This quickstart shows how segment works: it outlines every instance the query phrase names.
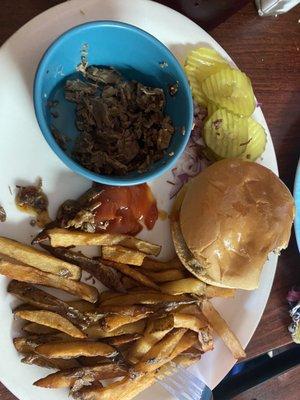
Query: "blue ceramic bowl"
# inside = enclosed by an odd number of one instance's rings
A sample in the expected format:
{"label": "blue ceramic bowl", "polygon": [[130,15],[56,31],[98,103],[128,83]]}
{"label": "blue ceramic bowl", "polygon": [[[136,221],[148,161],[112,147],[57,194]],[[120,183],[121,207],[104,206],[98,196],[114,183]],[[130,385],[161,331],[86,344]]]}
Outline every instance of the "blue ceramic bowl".
{"label": "blue ceramic bowl", "polygon": [[[93,181],[113,185],[132,185],[142,183],[156,178],[172,167],[185,148],[190,135],[193,119],[193,107],[191,94],[188,82],[184,72],[178,61],[164,45],[150,34],[136,27],[124,23],[109,21],[96,21],[74,27],[59,37],[46,51],[37,69],[34,85],[34,103],[36,115],[40,128],[47,142],[59,158],[73,171]],[[85,56],[90,65],[114,66],[129,80],[137,80],[143,84],[163,88],[166,98],[166,114],[170,116],[175,127],[176,131],[164,158],[152,165],[148,171],[142,174],[134,171],[124,176],[111,176],[98,174],[88,170],[72,159],[71,154],[73,145],[78,133],[75,124],[75,105],[64,99],[63,89],[66,79],[76,76],[76,69]],[[51,131],[51,125],[55,127],[68,138],[66,152],[58,145]],[[169,96],[169,85],[177,82],[179,88],[176,96]],[[49,109],[49,100],[59,100],[54,110]]]}

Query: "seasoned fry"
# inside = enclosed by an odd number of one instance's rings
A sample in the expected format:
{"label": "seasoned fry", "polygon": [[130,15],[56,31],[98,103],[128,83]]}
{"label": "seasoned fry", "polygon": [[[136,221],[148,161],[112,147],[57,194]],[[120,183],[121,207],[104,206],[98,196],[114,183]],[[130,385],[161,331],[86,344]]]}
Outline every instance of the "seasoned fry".
{"label": "seasoned fry", "polygon": [[208,326],[203,328],[199,331],[198,337],[199,341],[199,347],[203,353],[204,352],[205,352],[213,350],[214,347],[212,333],[211,328],[212,327]]}
{"label": "seasoned fry", "polygon": [[134,334],[124,334],[119,336],[106,338],[101,339],[106,342],[112,346],[117,347],[121,346],[125,344],[131,343],[140,339],[143,336],[140,334],[136,333]]}
{"label": "seasoned fry", "polygon": [[25,332],[31,334],[44,335],[53,334],[57,334],[58,332],[56,329],[48,327],[48,326],[41,325],[37,323],[33,322],[29,322],[24,325],[22,329]]}
{"label": "seasoned fry", "polygon": [[35,365],[46,368],[56,369],[63,370],[67,370],[71,368],[75,368],[80,367],[80,365],[77,360],[73,359],[68,360],[66,359],[51,359],[51,360],[36,354],[29,354],[22,358],[20,362],[31,365]]}
{"label": "seasoned fry", "polygon": [[105,260],[109,260],[125,264],[135,265],[138,266],[142,265],[143,261],[146,256],[145,253],[139,251],[116,245],[111,245],[113,246],[102,246],[102,258]]}
{"label": "seasoned fry", "polygon": [[149,287],[155,289],[159,291],[160,290],[159,286],[152,281],[152,280],[142,273],[135,268],[128,265],[106,260],[104,262],[108,265],[123,273],[144,286]]}
{"label": "seasoned fry", "polygon": [[117,305],[121,304],[124,305],[143,304],[150,305],[154,304],[167,303],[175,303],[179,305],[186,304],[191,304],[197,301],[195,300],[183,295],[181,296],[175,296],[167,294],[150,292],[152,293],[145,292],[143,293],[136,292],[138,293],[132,293],[116,296],[112,298],[103,301],[100,305]]}
{"label": "seasoned fry", "polygon": [[235,335],[231,330],[225,321],[220,315],[214,308],[211,303],[207,300],[203,300],[201,305],[203,313],[209,322],[212,328],[221,338],[225,344],[229,349],[235,358],[238,359],[245,357],[245,353],[239,341]]}
{"label": "seasoned fry", "polygon": [[135,322],[121,326],[121,327],[109,332],[106,332],[99,324],[93,325],[87,328],[85,332],[88,336],[88,337],[92,339],[101,338],[113,337],[122,335],[127,334],[142,334],[145,328],[145,320],[140,320]]}
{"label": "seasoned fry", "polygon": [[176,257],[170,261],[164,262],[147,257],[146,257],[143,262],[142,266],[143,270],[157,271],[158,272],[173,269],[185,270],[185,269],[178,257]]}
{"label": "seasoned fry", "polygon": [[157,369],[163,365],[170,360],[170,356],[173,352],[176,347],[185,333],[187,329],[174,329],[165,336],[165,337],[153,346],[150,349],[141,359],[134,367],[134,373],[139,372],[144,372],[142,373],[153,371]]}
{"label": "seasoned fry", "polygon": [[[37,308],[55,312],[65,317],[69,320],[75,325],[84,328],[88,326],[90,322],[88,315],[85,315],[78,310],[74,307],[42,290],[37,288],[30,284],[23,282],[12,280],[9,285],[7,291],[20,299]],[[20,308],[17,309],[20,311]]]}
{"label": "seasoned fry", "polygon": [[68,279],[52,274],[44,272],[32,267],[23,265],[15,264],[5,261],[0,261],[0,274],[4,275],[10,278],[29,283],[36,284],[53,287],[67,292],[71,294],[75,295],[88,301],[93,303],[97,301],[98,296],[98,292],[96,288],[81,282],[79,282]]}
{"label": "seasoned fry", "polygon": [[91,303],[84,300],[73,300],[65,302],[70,306],[78,310],[83,313],[89,313],[93,312],[97,310],[97,308],[96,304]]}
{"label": "seasoned fry", "polygon": [[54,329],[56,329],[76,338],[85,338],[87,335],[80,330],[68,320],[60,315],[50,311],[43,311],[37,310],[39,311],[18,311],[14,314],[18,317],[25,320],[38,323]]}
{"label": "seasoned fry", "polygon": [[117,351],[111,346],[105,343],[99,342],[77,341],[71,342],[60,342],[41,344],[35,348],[35,352],[38,354],[48,358],[64,358],[62,359],[76,358],[81,356],[94,357],[96,356],[113,357],[117,355]]}
{"label": "seasoned fry", "polygon": [[168,315],[161,318],[149,321],[146,328],[144,335],[132,346],[127,356],[128,360],[134,364],[138,362],[141,358],[144,355],[159,341],[168,333],[173,329],[174,325],[174,319],[172,315]]}
{"label": "seasoned fry", "polygon": [[182,313],[175,313],[173,314],[174,320],[174,327],[177,328],[185,328],[193,331],[198,332],[202,329],[208,325],[200,319],[193,315]]}
{"label": "seasoned fry", "polygon": [[104,331],[109,332],[119,328],[124,325],[138,321],[143,319],[147,317],[152,311],[151,312],[150,310],[143,313],[134,315],[135,316],[121,315],[110,315],[105,317],[101,319],[100,324]]}
{"label": "seasoned fry", "polygon": [[46,231],[50,239],[52,247],[63,247],[85,245],[96,245],[100,246],[109,245],[120,245],[138,250],[144,253],[149,255],[153,255],[157,256],[160,252],[161,246],[147,242],[137,238],[121,234],[95,233],[91,233],[75,231],[70,231],[66,229],[56,228]]}
{"label": "seasoned fry", "polygon": [[10,257],[22,263],[24,263],[45,272],[54,274],[59,276],[76,280],[80,280],[81,276],[81,271],[79,267],[70,263],[59,260],[58,259],[43,252],[39,251],[32,247],[23,244],[11,239],[0,237],[0,254]]}
{"label": "seasoned fry", "polygon": [[69,370],[61,371],[51,374],[35,382],[34,385],[39,387],[50,388],[64,388],[73,387],[76,381],[80,379],[85,386],[90,385],[92,382],[104,379],[110,379],[123,376],[127,373],[127,369],[123,366],[113,363],[105,363],[107,364],[102,364],[92,367],[88,367],[74,368]]}
{"label": "seasoned fry", "polygon": [[80,390],[73,395],[75,399],[80,400],[113,400],[118,399],[127,400],[131,400],[141,392],[154,383],[156,378],[154,373],[151,373],[132,379],[130,377],[126,377],[119,381],[113,383],[103,388],[91,386]]}
{"label": "seasoned fry", "polygon": [[172,281],[176,281],[185,277],[185,275],[182,270],[176,269],[168,269],[170,270],[160,271],[143,271],[144,274],[150,278],[156,283],[160,283]]}
{"label": "seasoned fry", "polygon": [[106,305],[101,305],[97,308],[97,312],[98,312],[103,315],[110,314],[120,315],[123,316],[134,316],[147,315],[153,312],[153,311],[150,307],[143,305],[110,305],[104,306]]}
{"label": "seasoned fry", "polygon": [[40,243],[40,246],[56,257],[63,260],[74,264],[78,266],[83,270],[90,274],[99,281],[105,286],[110,289],[116,290],[120,292],[124,292],[125,288],[122,282],[122,276],[119,272],[112,268],[102,263],[97,259],[90,258],[79,252],[71,251],[73,250],[58,247],[54,247],[47,245],[43,243]]}

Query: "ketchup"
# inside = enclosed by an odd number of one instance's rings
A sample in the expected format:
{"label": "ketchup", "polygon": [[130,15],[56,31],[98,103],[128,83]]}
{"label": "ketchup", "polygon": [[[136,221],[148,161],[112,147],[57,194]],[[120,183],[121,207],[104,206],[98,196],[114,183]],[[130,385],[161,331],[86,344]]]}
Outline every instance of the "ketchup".
{"label": "ketchup", "polygon": [[143,229],[143,223],[149,231],[154,227],[155,223],[158,218],[158,211],[155,199],[147,183],[138,185],[126,187],[116,186],[97,185],[98,194],[96,197],[96,203],[93,208],[95,217],[96,231],[100,232],[104,230],[110,233],[119,233],[135,235]]}

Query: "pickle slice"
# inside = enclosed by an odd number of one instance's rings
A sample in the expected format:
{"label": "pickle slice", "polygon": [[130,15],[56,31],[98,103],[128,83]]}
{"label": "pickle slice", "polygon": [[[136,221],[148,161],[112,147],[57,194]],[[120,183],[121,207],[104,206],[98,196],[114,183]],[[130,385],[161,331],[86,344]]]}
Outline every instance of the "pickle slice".
{"label": "pickle slice", "polygon": [[249,142],[247,145],[246,150],[242,158],[250,161],[254,161],[261,156],[264,151],[266,146],[267,138],[266,133],[262,125],[257,122],[252,118],[247,118],[248,132]]}
{"label": "pickle slice", "polygon": [[193,67],[189,66],[185,66],[185,71],[189,81],[194,101],[199,104],[206,105],[207,102],[205,97],[202,91],[201,85],[198,81],[196,77],[196,69]]}
{"label": "pickle slice", "polygon": [[224,158],[236,158],[241,157],[247,148],[248,140],[248,128],[247,119],[239,117],[223,109],[218,109],[206,122],[204,128],[204,140],[207,146],[217,157]]}
{"label": "pickle slice", "polygon": [[226,68],[216,73],[205,79],[202,83],[202,90],[205,96],[211,101],[217,104],[220,108],[224,108],[240,116],[250,116],[253,112],[256,104],[250,79],[242,72],[236,69]]}
{"label": "pickle slice", "polygon": [[218,107],[215,103],[209,102],[208,101],[206,106],[207,108],[207,114],[208,112],[207,118],[210,118],[213,114],[215,112],[218,110]]}
{"label": "pickle slice", "polygon": [[190,68],[195,68],[197,78],[200,82],[208,77],[213,74],[229,66],[225,59],[222,58],[214,49],[201,47],[197,49],[190,51],[186,59],[186,65],[192,67]]}

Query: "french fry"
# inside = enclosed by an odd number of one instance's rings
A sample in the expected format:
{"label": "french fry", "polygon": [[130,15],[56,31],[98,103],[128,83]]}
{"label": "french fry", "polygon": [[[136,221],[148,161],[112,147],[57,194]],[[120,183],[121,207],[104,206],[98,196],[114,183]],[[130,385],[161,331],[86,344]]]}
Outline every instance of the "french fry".
{"label": "french fry", "polygon": [[168,315],[154,320],[150,320],[147,325],[146,329],[143,336],[132,346],[128,353],[127,358],[131,363],[137,363],[150,349],[168,333],[173,329],[174,325],[174,319],[172,315]]}
{"label": "french fry", "polygon": [[41,344],[35,348],[35,352],[40,355],[51,359],[54,358],[64,358],[62,359],[76,358],[81,356],[92,357],[100,356],[109,357],[113,357],[118,354],[116,350],[111,346],[105,343],[99,342],[77,341],[71,342],[60,342]]}
{"label": "french fry", "polygon": [[141,373],[150,372],[155,370],[159,368],[167,362],[170,361],[170,356],[173,352],[176,347],[185,333],[187,329],[174,329],[170,332],[162,339],[153,346],[150,349],[141,359],[134,367],[133,374],[137,373]]}
{"label": "french fry", "polygon": [[114,297],[117,297],[121,295],[120,293],[115,291],[109,290],[105,291],[104,291],[99,294],[98,301],[100,304],[104,301]]}
{"label": "french fry", "polygon": [[125,292],[125,288],[122,282],[122,276],[119,272],[112,268],[102,263],[96,259],[90,258],[86,256],[80,252],[73,251],[69,249],[50,246],[40,242],[40,246],[56,257],[70,263],[72,263],[78,266],[83,270],[90,274],[108,288],[121,292]]}
{"label": "french fry", "polygon": [[103,388],[96,387],[92,386],[83,388],[74,394],[75,399],[80,400],[114,400],[119,398],[123,400],[131,400],[141,392],[154,383],[156,378],[154,373],[151,373],[132,379],[130,377],[126,377],[119,381],[113,383]]}
{"label": "french fry", "polygon": [[123,264],[111,261],[106,260],[103,262],[112,267],[133,279],[143,286],[149,287],[157,290],[160,291],[160,290],[159,286],[152,281],[152,280],[142,273],[133,267],[130,266],[126,264]]}
{"label": "french fry", "polygon": [[41,335],[56,334],[59,332],[56,329],[48,327],[48,326],[41,325],[37,323],[33,322],[29,322],[24,325],[22,329],[25,333]]}
{"label": "french fry", "polygon": [[204,295],[205,293],[206,287],[207,285],[203,282],[195,278],[185,278],[183,279],[176,280],[172,282],[170,282],[164,283],[164,284],[160,286],[163,293],[166,293],[176,295],[187,293],[191,293],[199,295]]}
{"label": "french fry", "polygon": [[63,370],[67,370],[71,368],[75,368],[80,367],[80,365],[78,361],[74,359],[51,359],[51,360],[36,354],[28,354],[23,358],[21,360],[22,363],[31,365],[35,365],[46,368],[56,369]]}
{"label": "french fry", "polygon": [[0,237],[0,258],[1,254],[9,257],[22,263],[29,265],[38,269],[45,272],[54,274],[59,276],[76,280],[80,280],[81,276],[81,269],[77,266],[67,262],[62,261],[46,253],[39,251],[32,247],[23,244],[11,239]]}
{"label": "french fry", "polygon": [[142,265],[143,261],[146,256],[146,254],[139,251],[116,245],[111,245],[113,246],[102,246],[102,258],[105,260],[109,260],[125,264],[128,264],[138,266]]}
{"label": "french fry", "polygon": [[112,305],[104,306],[106,305],[101,305],[97,308],[97,312],[98,312],[103,315],[112,314],[124,316],[133,316],[148,315],[154,311],[149,307],[144,305]]}
{"label": "french fry", "polygon": [[52,247],[64,247],[86,245],[95,245],[99,246],[112,245],[122,245],[122,246],[138,250],[144,253],[149,255],[153,255],[157,256],[160,252],[161,246],[144,241],[135,237],[130,236],[121,234],[97,233],[91,233],[76,231],[70,231],[66,229],[54,228],[46,231],[50,239]]}
{"label": "french fry", "polygon": [[187,293],[190,294],[195,294],[201,296],[203,295],[210,298],[213,297],[233,297],[235,293],[235,289],[230,289],[212,286],[205,283],[196,278],[183,278],[185,279],[176,280],[172,282],[167,282],[160,286],[162,292],[175,295]]}
{"label": "french fry", "polygon": [[100,324],[104,331],[109,332],[114,331],[114,330],[119,328],[124,325],[138,321],[146,318],[153,311],[148,311],[143,313],[132,316],[124,315],[110,315],[105,317],[101,319]]}
{"label": "french fry", "polygon": [[196,300],[192,299],[185,295],[179,296],[175,296],[167,294],[157,292],[157,293],[152,292],[150,293],[146,292],[142,293],[138,292],[136,293],[132,293],[116,296],[109,299],[103,301],[100,305],[118,305],[120,304],[125,305],[142,304],[149,305],[153,305],[162,303],[166,304],[167,303],[175,303],[179,305],[188,304],[192,304],[196,302]]}
{"label": "french fry", "polygon": [[141,287],[139,282],[129,277],[124,275],[121,279],[122,283],[126,290],[132,289],[134,288]]}
{"label": "french fry", "polygon": [[56,335],[32,335],[14,338],[13,343],[16,349],[19,353],[26,354],[31,354],[37,346],[43,343],[53,342],[58,341],[60,341],[64,339],[64,337],[69,338],[70,341],[71,337],[63,334],[58,334]]}
{"label": "french fry", "polygon": [[98,324],[93,325],[88,327],[85,331],[85,332],[88,336],[88,338],[93,339],[102,338],[113,337],[122,335],[127,334],[142,334],[145,328],[145,320],[140,320],[135,322],[121,326],[121,327],[109,332],[107,332]]}
{"label": "french fry", "polygon": [[165,262],[164,262],[147,257],[146,257],[143,262],[142,266],[143,270],[155,271],[159,272],[171,269],[174,269],[185,270],[185,269],[178,257],[176,257],[169,261]]}
{"label": "french fry", "polygon": [[66,302],[69,306],[74,308],[78,310],[83,313],[91,313],[97,310],[97,306],[93,303],[88,302],[84,300],[72,300]]}
{"label": "french fry", "polygon": [[180,354],[188,349],[194,345],[198,342],[198,338],[196,333],[191,331],[186,331],[179,341],[174,349],[171,353],[168,359],[168,362],[172,360]]}
{"label": "french fry", "polygon": [[131,343],[136,341],[140,339],[142,336],[142,334],[134,333],[136,334],[125,334],[118,336],[106,338],[103,338],[102,340],[115,347],[119,347],[125,344]]}
{"label": "french fry", "polygon": [[202,329],[208,325],[200,319],[193,315],[177,312],[179,313],[173,313],[174,321],[174,327],[177,328],[185,328],[191,330],[195,332],[199,332]]}
{"label": "french fry", "polygon": [[82,282],[79,282],[68,279],[52,274],[44,272],[32,267],[23,265],[15,264],[5,261],[0,261],[0,274],[4,275],[10,278],[23,282],[53,287],[62,290],[79,297],[83,299],[93,303],[97,301],[98,297],[98,292],[96,288],[86,284]]}
{"label": "french fry", "polygon": [[211,303],[207,300],[203,300],[201,305],[203,314],[204,314],[212,328],[223,341],[228,348],[236,359],[239,359],[245,357],[245,353],[239,341],[235,335],[231,330],[225,321],[220,315],[214,308]]}
{"label": "french fry", "polygon": [[182,270],[176,269],[168,269],[170,270],[158,271],[144,271],[142,272],[156,283],[161,283],[165,282],[176,281],[185,277],[185,275]]}
{"label": "french fry", "polygon": [[214,346],[213,342],[212,331],[210,326],[208,326],[201,329],[198,334],[199,343],[199,347],[201,350],[201,351],[205,353],[205,352],[213,350]]}
{"label": "french fry", "polygon": [[60,315],[50,311],[42,311],[39,310],[35,311],[16,311],[15,316],[28,321],[37,323],[58,330],[76,338],[85,338],[87,335],[80,330],[68,320]]}
{"label": "french fry", "polygon": [[54,389],[57,388],[64,388],[73,387],[76,382],[80,379],[84,385],[88,385],[95,381],[106,379],[110,379],[124,376],[127,372],[126,368],[114,363],[107,363],[105,364],[97,365],[93,367],[83,367],[62,371],[57,372],[49,375],[44,378],[40,379],[34,383],[35,386]]}
{"label": "french fry", "polygon": [[[21,282],[13,280],[9,284],[7,291],[20,299],[37,308],[37,309],[41,309],[55,312],[65,317],[69,320],[75,325],[84,328],[88,326],[90,322],[88,315],[85,315],[78,310],[74,307],[61,300],[34,286],[25,282]],[[20,311],[20,308],[17,309]],[[17,311],[16,309],[13,311]]]}

